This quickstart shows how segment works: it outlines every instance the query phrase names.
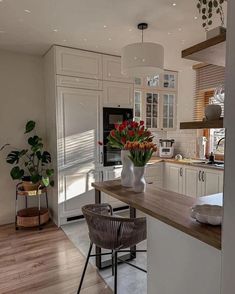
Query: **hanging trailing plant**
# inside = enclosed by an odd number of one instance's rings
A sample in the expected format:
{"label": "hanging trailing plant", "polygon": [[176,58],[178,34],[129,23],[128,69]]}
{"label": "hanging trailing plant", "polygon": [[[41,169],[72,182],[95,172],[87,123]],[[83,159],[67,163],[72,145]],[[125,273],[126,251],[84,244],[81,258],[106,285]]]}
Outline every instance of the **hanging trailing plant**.
{"label": "hanging trailing plant", "polygon": [[212,24],[213,23],[213,19],[212,19],[215,14],[218,14],[220,17],[221,22],[221,26],[224,26],[224,13],[222,4],[223,4],[225,0],[197,0],[197,7],[202,18],[203,23],[202,24],[203,28],[207,31]]}

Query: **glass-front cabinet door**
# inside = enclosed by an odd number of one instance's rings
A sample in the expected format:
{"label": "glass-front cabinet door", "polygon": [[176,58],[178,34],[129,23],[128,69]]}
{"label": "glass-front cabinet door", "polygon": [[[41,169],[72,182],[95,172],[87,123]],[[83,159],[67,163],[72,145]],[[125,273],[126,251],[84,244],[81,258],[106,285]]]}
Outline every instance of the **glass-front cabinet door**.
{"label": "glass-front cabinet door", "polygon": [[174,128],[174,118],[175,98],[175,94],[170,94],[164,93],[163,96],[163,118],[162,123],[163,123],[162,127],[165,129],[166,127],[167,129]]}
{"label": "glass-front cabinet door", "polygon": [[134,120],[138,122],[142,119],[142,92],[137,90],[136,90],[134,94]]}
{"label": "glass-front cabinet door", "polygon": [[146,120],[146,127],[149,128],[159,128],[159,95],[158,93],[150,92],[150,91],[144,93],[145,114]]}

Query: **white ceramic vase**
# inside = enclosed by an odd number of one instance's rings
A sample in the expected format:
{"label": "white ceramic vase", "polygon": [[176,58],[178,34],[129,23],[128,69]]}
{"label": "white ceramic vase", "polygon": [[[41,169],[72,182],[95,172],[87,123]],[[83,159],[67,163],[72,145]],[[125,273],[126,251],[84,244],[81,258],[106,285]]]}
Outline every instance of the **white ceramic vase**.
{"label": "white ceramic vase", "polygon": [[134,167],[134,182],[133,187],[135,192],[139,193],[147,191],[146,190],[146,183],[144,175],[145,173],[145,166],[143,167]]}
{"label": "white ceramic vase", "polygon": [[123,167],[122,169],[121,178],[121,185],[125,187],[133,187],[133,181],[134,177],[133,172],[133,163],[129,157],[130,154],[128,150],[121,150],[121,159]]}

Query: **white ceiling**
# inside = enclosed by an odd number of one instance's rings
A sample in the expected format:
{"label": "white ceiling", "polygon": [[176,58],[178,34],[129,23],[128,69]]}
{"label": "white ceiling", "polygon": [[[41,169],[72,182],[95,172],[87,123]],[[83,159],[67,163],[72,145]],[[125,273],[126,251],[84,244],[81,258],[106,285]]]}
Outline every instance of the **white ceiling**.
{"label": "white ceiling", "polygon": [[52,44],[57,44],[115,54],[120,54],[120,49],[126,44],[140,41],[141,34],[136,28],[137,23],[144,21],[149,22],[149,28],[145,33],[144,40],[160,43],[164,46],[169,56],[176,51],[180,53],[180,50],[205,39],[205,33],[201,26],[201,21],[196,6],[196,0],[79,0],[0,0],[0,48],[9,50],[41,55],[45,53]]}

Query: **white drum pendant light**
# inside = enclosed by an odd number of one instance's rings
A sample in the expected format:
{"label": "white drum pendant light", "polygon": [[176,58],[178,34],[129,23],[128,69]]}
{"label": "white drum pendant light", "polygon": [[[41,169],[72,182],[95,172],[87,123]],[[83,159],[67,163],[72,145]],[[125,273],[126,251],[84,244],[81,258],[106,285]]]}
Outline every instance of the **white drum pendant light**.
{"label": "white drum pendant light", "polygon": [[143,30],[148,29],[148,25],[149,24],[145,23],[138,24],[138,29],[142,31],[142,43],[135,43],[125,46],[122,50],[121,67],[122,65],[122,74],[131,77],[145,77],[150,76],[150,77],[154,76],[163,72],[164,66],[164,49],[162,45],[154,43],[148,42],[143,42]]}

